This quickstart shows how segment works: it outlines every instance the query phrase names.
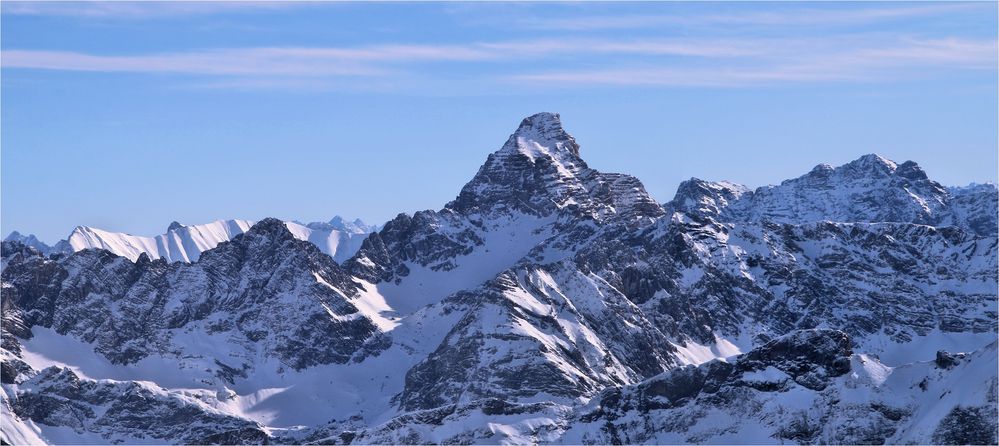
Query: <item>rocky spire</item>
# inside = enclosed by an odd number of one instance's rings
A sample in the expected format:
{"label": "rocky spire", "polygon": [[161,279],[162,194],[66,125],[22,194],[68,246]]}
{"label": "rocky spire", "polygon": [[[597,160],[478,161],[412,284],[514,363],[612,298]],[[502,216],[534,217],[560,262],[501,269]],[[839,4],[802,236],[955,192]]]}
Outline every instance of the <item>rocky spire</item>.
{"label": "rocky spire", "polygon": [[473,179],[463,187],[458,197],[446,207],[462,212],[486,212],[491,209],[504,209],[539,215],[547,214],[573,190],[579,188],[579,178],[588,168],[579,155],[579,147],[574,138],[565,131],[557,113],[538,113],[524,119],[516,130],[499,150],[490,154]]}
{"label": "rocky spire", "polygon": [[579,146],[573,137],[566,132],[562,126],[559,113],[543,112],[525,118],[500,151],[516,151],[533,158],[543,154],[555,157],[568,156],[579,158]]}

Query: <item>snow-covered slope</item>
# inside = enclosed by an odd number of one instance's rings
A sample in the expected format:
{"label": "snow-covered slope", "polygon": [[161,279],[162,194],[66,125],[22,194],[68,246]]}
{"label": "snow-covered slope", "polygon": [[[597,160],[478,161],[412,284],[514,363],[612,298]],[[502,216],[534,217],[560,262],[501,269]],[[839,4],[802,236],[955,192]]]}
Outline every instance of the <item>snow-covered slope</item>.
{"label": "snow-covered slope", "polygon": [[190,226],[172,224],[166,233],[155,237],[136,236],[129,234],[112,232],[85,226],[80,226],[74,229],[67,239],[74,252],[89,249],[102,249],[134,261],[143,253],[153,259],[164,259],[170,262],[182,261],[187,262],[196,261],[203,251],[213,248],[223,241],[227,241],[249,229],[253,222],[243,220],[221,220],[207,224]]}
{"label": "snow-covered slope", "polygon": [[[103,249],[135,261],[143,252],[153,259],[162,258],[170,262],[190,262],[197,261],[202,252],[214,248],[219,244],[247,231],[256,222],[245,220],[220,220],[211,223],[186,226],[175,222],[170,225],[166,233],[153,237],[148,237],[112,232],[85,226],[76,227],[67,240],[73,252],[88,249]],[[339,262],[349,259],[359,248],[370,228],[359,220],[345,222],[338,216],[329,223],[308,223],[286,222],[287,227],[296,238],[312,243]]]}
{"label": "snow-covered slope", "polygon": [[[672,202],[660,206],[634,177],[590,169],[556,114],[543,113],[528,117],[444,208],[400,215],[365,238],[354,256],[338,264],[320,252],[339,252],[323,231],[364,232],[341,221],[305,225],[268,220],[198,230],[173,224],[165,236],[219,241],[171,251],[201,256],[193,263],[152,260],[147,250],[159,245],[109,235],[134,261],[99,249],[49,257],[17,241],[3,242],[3,439],[58,443],[208,443],[335,443],[339,444],[661,442],[990,442],[988,415],[995,415],[997,262],[994,185],[946,189],[929,180],[912,164],[870,157],[755,191],[731,183],[685,182]],[[198,429],[178,433],[175,422],[196,424]]]}

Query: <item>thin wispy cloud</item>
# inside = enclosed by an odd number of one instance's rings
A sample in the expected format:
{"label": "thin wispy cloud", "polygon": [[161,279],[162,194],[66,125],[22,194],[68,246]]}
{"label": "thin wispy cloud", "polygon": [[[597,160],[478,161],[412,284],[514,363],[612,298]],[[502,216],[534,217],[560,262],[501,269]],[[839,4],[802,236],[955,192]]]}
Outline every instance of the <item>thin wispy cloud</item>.
{"label": "thin wispy cloud", "polygon": [[707,69],[703,68],[673,67],[634,67],[597,70],[586,70],[551,72],[510,76],[507,80],[511,82],[550,87],[572,88],[582,86],[659,86],[682,87],[733,87],[782,81],[786,82],[823,81],[849,81],[857,79],[839,74],[817,72],[813,70],[775,67],[769,69],[737,67]]}
{"label": "thin wispy cloud", "polygon": [[586,15],[563,17],[527,17],[516,20],[516,24],[524,28],[573,31],[619,30],[669,26],[692,27],[741,25],[746,26],[779,26],[802,27],[829,26],[854,26],[894,20],[979,11],[989,13],[991,4],[984,3],[956,3],[928,4],[913,6],[868,7],[850,10],[835,10],[793,7],[782,11],[717,14],[691,13],[658,14]]}
{"label": "thin wispy cloud", "polygon": [[478,49],[491,52],[494,58],[526,57],[531,56],[536,57],[561,54],[582,54],[637,55],[651,56],[662,55],[705,57],[737,57],[757,55],[766,50],[758,46],[758,42],[750,42],[735,40],[700,39],[592,39],[569,38],[565,39],[548,39],[538,40],[484,43],[474,44]]}
{"label": "thin wispy cloud", "polygon": [[0,10],[5,15],[38,16],[60,16],[96,19],[141,19],[198,15],[261,11],[265,12],[304,6],[316,5],[312,2],[276,1],[110,1],[28,1],[6,0],[0,6]]}
{"label": "thin wispy cloud", "polygon": [[697,56],[702,57],[737,57],[759,54],[759,46],[749,42],[704,40],[610,40],[581,39],[567,40],[510,41],[459,45],[384,45],[352,48],[344,47],[277,47],[218,49],[147,55],[98,55],[65,51],[23,50],[3,50],[0,62],[4,68],[23,68],[72,71],[174,73],[214,75],[261,75],[323,76],[336,75],[380,75],[401,64],[425,62],[472,62],[525,60],[563,54],[572,55],[596,54]]}
{"label": "thin wispy cloud", "polygon": [[971,40],[951,38],[941,39],[907,39],[904,46],[885,48],[872,48],[861,51],[857,55],[873,64],[911,63],[922,64],[946,65],[952,67],[961,67],[983,69],[996,69],[999,50],[995,40]]}
{"label": "thin wispy cloud", "polygon": [[390,70],[385,66],[376,66],[377,62],[392,64],[427,61],[470,61],[497,58],[496,52],[474,46],[436,45],[412,45],[400,44],[352,48],[342,47],[269,47],[216,49],[145,55],[98,55],[66,51],[22,50],[3,50],[0,62],[4,68],[22,68],[71,71],[159,73],[244,76],[363,76],[383,75]]}
{"label": "thin wispy cloud", "polygon": [[591,55],[684,56],[710,58],[747,57],[806,50],[811,48],[799,48],[801,42],[767,39],[739,40],[695,39],[542,39],[474,43],[462,45],[431,45],[395,44],[360,47],[269,47],[214,49],[144,55],[99,55],[67,51],[27,50],[11,49],[2,51],[2,66],[8,68],[27,68],[74,71],[141,72],[171,72],[197,74],[263,75],[282,74],[315,75],[338,74],[377,74],[378,70],[362,63],[398,64],[411,62],[482,61],[526,60],[561,55]]}
{"label": "thin wispy cloud", "polygon": [[[180,74],[224,78],[205,82],[213,88],[270,88],[321,87],[323,82],[306,79],[348,77],[410,80],[431,77],[440,63],[471,69],[461,81],[482,82],[498,78],[509,84],[578,86],[599,85],[734,86],[782,82],[876,81],[923,76],[935,70],[996,70],[997,41],[993,39],[924,38],[853,35],[840,37],[791,39],[769,38],[743,39],[547,39],[482,42],[466,44],[389,44],[359,47],[268,47],[201,50],[159,54],[121,55],[100,55],[63,51],[5,49],[0,56],[3,69],[35,69],[71,71]],[[557,70],[537,70],[537,65],[558,59]]]}
{"label": "thin wispy cloud", "polygon": [[62,51],[4,50],[0,62],[4,68],[25,68],[70,71],[195,74],[199,75],[256,76],[284,75],[289,76],[352,76],[381,74],[382,70],[341,57],[311,54],[304,54],[298,49],[283,50],[268,48],[248,49],[218,50],[168,54],[115,56],[95,55]]}
{"label": "thin wispy cloud", "polygon": [[[306,78],[266,77],[226,78],[190,83],[177,84],[176,88],[182,90],[231,90],[242,91],[265,90],[274,90],[300,92],[308,93],[334,91],[338,84],[330,81],[329,79],[312,77]],[[357,87],[352,85],[352,90],[357,91]]]}
{"label": "thin wispy cloud", "polygon": [[922,40],[910,39],[901,44],[859,48],[846,51],[817,48],[813,51],[750,60],[746,63],[720,63],[709,68],[677,64],[668,66],[639,65],[626,67],[548,71],[513,75],[505,79],[509,82],[551,87],[566,86],[574,87],[607,85],[620,86],[713,86],[732,87],[786,83],[888,81],[931,76],[934,70],[970,69],[995,71],[999,60],[999,43],[994,40],[968,40],[956,39]]}

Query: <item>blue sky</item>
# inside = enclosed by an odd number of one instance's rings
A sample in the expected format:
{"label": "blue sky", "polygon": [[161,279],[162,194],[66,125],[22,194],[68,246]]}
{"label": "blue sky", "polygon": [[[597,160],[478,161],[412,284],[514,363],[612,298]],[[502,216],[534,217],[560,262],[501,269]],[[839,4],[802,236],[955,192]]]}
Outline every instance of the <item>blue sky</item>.
{"label": "blue sky", "polygon": [[401,212],[438,208],[454,197],[490,152],[498,149],[523,117],[539,111],[558,111],[592,168],[635,174],[658,200],[667,202],[683,179],[731,180],[755,187],[801,175],[818,163],[841,164],[873,151],[896,161],[915,160],[935,179],[949,186],[997,180],[997,3],[325,3],[40,3],[2,2],[2,119],[0,123],[2,231],[20,230],[54,243],[80,224],[144,235],[162,234],[170,222],[201,223],[223,218],[325,220],[337,214],[379,223]]}

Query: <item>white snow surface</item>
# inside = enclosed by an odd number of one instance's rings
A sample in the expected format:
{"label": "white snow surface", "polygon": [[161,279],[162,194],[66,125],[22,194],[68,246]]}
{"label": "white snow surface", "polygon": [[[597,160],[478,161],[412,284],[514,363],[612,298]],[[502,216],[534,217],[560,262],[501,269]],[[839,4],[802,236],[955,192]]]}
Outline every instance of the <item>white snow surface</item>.
{"label": "white snow surface", "polygon": [[[96,248],[106,250],[134,261],[144,252],[152,259],[162,258],[170,262],[196,262],[202,253],[249,230],[256,222],[248,220],[231,219],[196,225],[173,227],[166,233],[152,237],[138,236],[125,233],[113,232],[86,226],[79,226],[68,236],[68,241],[73,251]],[[337,229],[328,224],[303,224],[289,221],[285,223],[288,229],[297,239],[310,242],[338,262],[342,262],[357,252],[368,233],[356,225],[351,230]]]}
{"label": "white snow surface", "polygon": [[411,262],[406,262],[410,272],[397,283],[384,282],[374,285],[378,293],[397,314],[409,314],[424,306],[439,302],[442,298],[459,291],[473,288],[494,277],[517,262],[551,234],[549,227],[553,220],[549,218],[541,218],[520,214],[502,217],[489,228],[480,232],[483,243],[468,254],[449,259],[454,265],[447,269],[442,268],[436,269]]}

